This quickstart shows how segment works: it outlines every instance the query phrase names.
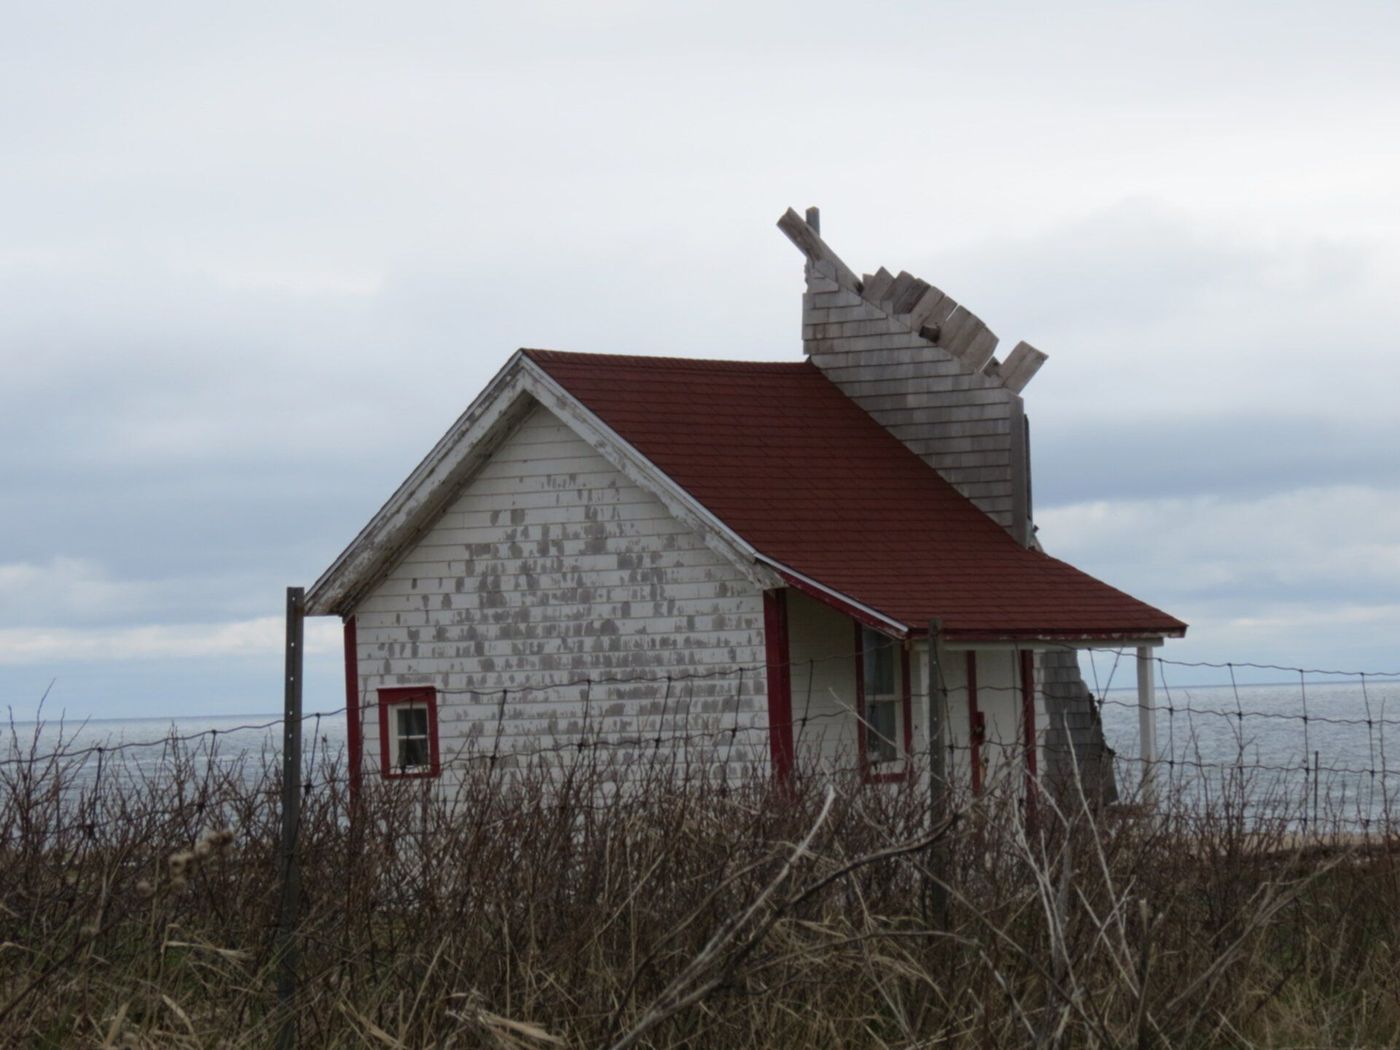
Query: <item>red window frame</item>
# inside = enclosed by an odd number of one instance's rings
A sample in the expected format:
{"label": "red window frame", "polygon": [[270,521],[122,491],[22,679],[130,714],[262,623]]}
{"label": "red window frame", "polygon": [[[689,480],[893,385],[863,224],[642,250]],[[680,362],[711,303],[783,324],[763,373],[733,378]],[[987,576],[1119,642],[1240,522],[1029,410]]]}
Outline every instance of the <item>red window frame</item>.
{"label": "red window frame", "polygon": [[864,624],[854,621],[857,731],[857,743],[860,770],[863,781],[870,783],[900,782],[908,778],[912,748],[912,702],[910,644],[908,640],[886,636],[891,644],[899,644],[901,684],[899,699],[902,725],[903,754],[895,759],[903,764],[901,770],[877,771],[871,768],[866,743],[864,652]]}
{"label": "red window frame", "polygon": [[[378,698],[380,741],[380,770],[384,779],[413,779],[438,777],[441,771],[440,760],[436,689],[432,686],[412,686],[406,687],[380,688],[377,692]],[[429,768],[410,771],[397,771],[392,768],[390,752],[390,723],[391,707],[407,703],[426,703],[428,716]]]}
{"label": "red window frame", "polygon": [[791,673],[787,594],[785,588],[764,591],[765,632],[768,714],[772,770],[779,784],[791,780],[795,761],[791,699]]}

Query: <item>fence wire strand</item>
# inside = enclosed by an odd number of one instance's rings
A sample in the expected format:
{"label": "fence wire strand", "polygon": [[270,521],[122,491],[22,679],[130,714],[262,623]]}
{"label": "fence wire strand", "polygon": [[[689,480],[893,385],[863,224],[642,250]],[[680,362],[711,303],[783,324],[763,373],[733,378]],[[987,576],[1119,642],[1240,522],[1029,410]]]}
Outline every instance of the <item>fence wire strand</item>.
{"label": "fence wire strand", "polygon": [[[916,754],[904,754],[904,740],[884,741],[856,699],[822,696],[817,687],[819,664],[854,661],[859,654],[853,651],[791,661],[786,670],[805,674],[798,715],[770,728],[762,695],[771,667],[765,662],[631,674],[611,673],[483,687],[434,685],[433,692],[456,735],[440,765],[445,776],[459,778],[479,767],[502,768],[606,754],[634,763],[644,757],[653,771],[668,755],[707,763],[725,776],[768,772],[771,731],[791,733],[800,766],[815,754],[824,772],[869,774],[877,767],[870,755],[850,754],[856,724],[868,738],[896,747],[896,771],[914,772]],[[1387,762],[1386,731],[1400,720],[1387,714],[1387,696],[1375,686],[1400,680],[1400,672],[1307,668],[1249,661],[1182,661],[1153,656],[1165,749],[1153,756],[1108,751],[1108,759],[1128,793],[1153,768],[1181,788],[1185,773],[1195,778],[1186,788],[1201,794],[1209,777],[1293,776],[1315,824],[1321,814],[1325,786],[1328,804],[1363,805],[1362,826],[1389,812],[1399,771]],[[91,766],[91,786],[130,774],[132,753],[150,753],[165,761],[200,759],[207,776],[248,756],[220,754],[220,744],[262,733],[264,754],[273,751],[281,717],[230,725],[142,740],[116,739],[74,747],[72,739],[91,727],[58,725],[59,746],[41,751],[39,729],[26,739],[11,719],[8,752],[0,751],[0,784],[62,766],[70,773]],[[346,717],[347,707],[304,714],[313,731],[303,791],[353,782],[323,727],[328,720]],[[1114,693],[1113,683],[1124,649],[1078,648],[1086,656],[1094,686],[1090,694],[1101,725],[1114,712],[1138,712],[1139,702]],[[1248,704],[1240,669],[1286,673],[1296,677],[1297,712]],[[988,754],[1016,755],[1021,727],[1005,725],[1003,735],[973,746],[970,725],[946,742],[951,770],[986,762]],[[1231,706],[1202,704],[1191,695],[1203,687],[1172,685],[1168,669],[1224,671]],[[1323,743],[1313,737],[1318,727],[1356,732],[1353,759],[1323,761]],[[1327,709],[1325,686],[1354,683],[1360,692],[1350,713]],[[122,818],[101,813],[96,790],[85,790],[80,824],[92,830]],[[1042,731],[1037,749],[1047,758],[1082,763],[1085,757],[1075,745],[1051,742]],[[978,696],[1016,701],[1021,685],[978,682]],[[906,684],[901,719],[925,709],[929,697]],[[458,726],[488,704],[495,724],[486,731]],[[951,698],[968,687],[939,681],[940,701],[957,710]],[[512,703],[529,716],[530,729],[512,732]],[[366,691],[354,716],[367,725],[374,702]],[[621,689],[632,689],[625,715],[610,713]],[[1097,657],[1113,657],[1106,681],[1099,680]],[[1227,726],[1232,755],[1222,759],[1218,740]],[[1255,728],[1272,733],[1267,752],[1260,749]],[[1298,730],[1292,747],[1278,733],[1292,724]],[[172,818],[192,812],[184,803],[171,808]],[[828,746],[833,738],[847,745],[845,753]],[[581,709],[579,718],[563,717],[572,707]]]}

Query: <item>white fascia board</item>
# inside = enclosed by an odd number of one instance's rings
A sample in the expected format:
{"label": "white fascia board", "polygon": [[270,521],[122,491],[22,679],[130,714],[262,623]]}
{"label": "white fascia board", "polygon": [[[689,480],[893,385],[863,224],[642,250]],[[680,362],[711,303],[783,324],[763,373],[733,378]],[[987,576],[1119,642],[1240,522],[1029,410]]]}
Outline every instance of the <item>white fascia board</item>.
{"label": "white fascia board", "polygon": [[1113,651],[1122,650],[1126,652],[1141,647],[1157,648],[1165,644],[1165,636],[1150,637],[1059,639],[1009,639],[1001,641],[960,641],[956,639],[941,638],[940,643],[945,649],[961,651],[1013,651],[1017,650],[1050,651],[1068,649],[1082,650]]}
{"label": "white fascia board", "polygon": [[872,621],[887,626],[891,632],[902,638],[910,634],[911,628],[906,624],[866,605],[844,593],[828,586],[772,558],[758,554],[758,559],[763,563],[769,565],[780,573],[800,581],[803,585],[828,596],[836,602],[855,610]]}
{"label": "white fascia board", "polygon": [[345,614],[344,600],[363,585],[365,576],[370,574],[407,541],[403,531],[410,528],[433,498],[441,494],[442,485],[474,456],[482,455],[482,441],[518,407],[521,396],[527,392],[518,366],[523,356],[518,350],[494,377],[309,590],[306,601],[307,615]]}
{"label": "white fascia board", "polygon": [[437,521],[439,505],[461,487],[496,447],[490,436],[504,437],[514,419],[523,418],[525,398],[548,409],[628,479],[658,499],[673,516],[696,531],[708,547],[734,565],[748,579],[763,590],[781,585],[781,580],[758,561],[756,551],[537,366],[518,350],[307,593],[307,615],[347,614],[356,599],[425,530]]}

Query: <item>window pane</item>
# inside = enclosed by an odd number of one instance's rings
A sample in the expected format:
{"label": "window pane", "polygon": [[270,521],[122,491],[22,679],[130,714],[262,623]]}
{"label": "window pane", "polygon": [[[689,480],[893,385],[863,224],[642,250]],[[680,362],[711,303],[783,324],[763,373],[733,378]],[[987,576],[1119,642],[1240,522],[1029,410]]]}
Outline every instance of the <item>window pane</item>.
{"label": "window pane", "polygon": [[398,742],[398,749],[397,768],[404,769],[419,767],[425,767],[429,766],[428,742],[426,738],[422,737],[411,738],[401,737]]}
{"label": "window pane", "polygon": [[897,733],[897,708],[894,700],[866,704],[866,750],[870,761],[890,761],[897,757],[896,737]]}
{"label": "window pane", "polygon": [[414,705],[399,705],[397,711],[397,728],[399,737],[426,737],[428,732],[428,712],[426,706]]}
{"label": "window pane", "polygon": [[892,696],[896,694],[895,677],[895,661],[897,641],[868,628],[862,628],[862,646],[864,657],[864,688],[867,697],[878,696]]}

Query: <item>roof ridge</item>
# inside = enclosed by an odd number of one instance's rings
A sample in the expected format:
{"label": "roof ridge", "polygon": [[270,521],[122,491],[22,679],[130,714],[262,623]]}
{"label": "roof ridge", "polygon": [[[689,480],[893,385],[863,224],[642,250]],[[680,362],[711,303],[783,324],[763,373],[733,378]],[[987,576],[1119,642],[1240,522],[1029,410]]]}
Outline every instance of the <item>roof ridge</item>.
{"label": "roof ridge", "polygon": [[816,367],[805,361],[757,361],[715,358],[696,358],[655,354],[650,355],[585,352],[522,347],[519,351],[536,362],[553,361],[587,364],[626,363],[644,367],[653,366],[690,370],[704,370],[713,371],[722,369],[791,371]]}

